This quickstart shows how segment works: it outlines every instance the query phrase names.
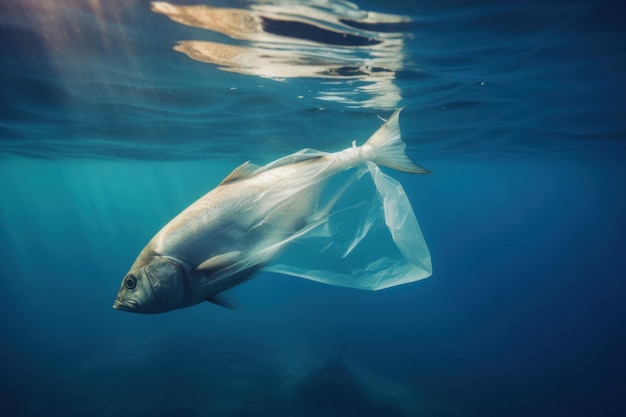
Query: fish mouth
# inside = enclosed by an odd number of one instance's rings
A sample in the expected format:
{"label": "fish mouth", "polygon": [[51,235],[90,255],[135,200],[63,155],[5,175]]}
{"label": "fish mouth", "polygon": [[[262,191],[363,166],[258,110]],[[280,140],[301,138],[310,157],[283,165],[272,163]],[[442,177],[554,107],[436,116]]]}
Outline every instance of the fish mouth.
{"label": "fish mouth", "polygon": [[132,312],[137,311],[138,305],[138,303],[134,300],[122,300],[116,299],[114,303],[113,308],[117,310],[126,311]]}

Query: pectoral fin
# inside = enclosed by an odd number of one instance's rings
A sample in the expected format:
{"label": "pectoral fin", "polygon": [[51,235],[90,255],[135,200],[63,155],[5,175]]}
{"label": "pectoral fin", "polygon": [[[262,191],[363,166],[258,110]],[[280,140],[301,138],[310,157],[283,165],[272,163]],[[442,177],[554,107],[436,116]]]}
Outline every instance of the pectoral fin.
{"label": "pectoral fin", "polygon": [[194,269],[194,271],[205,275],[211,274],[224,269],[234,264],[241,259],[241,251],[232,251],[212,257],[203,262]]}

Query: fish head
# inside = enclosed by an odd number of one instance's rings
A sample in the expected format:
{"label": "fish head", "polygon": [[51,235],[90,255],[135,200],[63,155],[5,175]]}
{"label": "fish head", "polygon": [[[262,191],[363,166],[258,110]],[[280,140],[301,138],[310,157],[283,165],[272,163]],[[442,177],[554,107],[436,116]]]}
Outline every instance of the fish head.
{"label": "fish head", "polygon": [[185,269],[181,263],[174,258],[156,255],[144,256],[140,255],[122,281],[120,288],[113,306],[114,309],[131,312],[148,314],[165,312],[179,308],[184,307]]}

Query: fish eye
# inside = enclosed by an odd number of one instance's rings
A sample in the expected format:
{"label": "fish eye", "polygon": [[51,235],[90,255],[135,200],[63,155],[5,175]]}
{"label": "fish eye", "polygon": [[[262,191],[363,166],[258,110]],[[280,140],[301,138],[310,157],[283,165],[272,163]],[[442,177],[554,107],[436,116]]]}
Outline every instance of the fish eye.
{"label": "fish eye", "polygon": [[130,274],[128,275],[127,275],[124,281],[124,284],[126,288],[131,290],[136,288],[137,282],[137,280],[135,276],[131,274]]}

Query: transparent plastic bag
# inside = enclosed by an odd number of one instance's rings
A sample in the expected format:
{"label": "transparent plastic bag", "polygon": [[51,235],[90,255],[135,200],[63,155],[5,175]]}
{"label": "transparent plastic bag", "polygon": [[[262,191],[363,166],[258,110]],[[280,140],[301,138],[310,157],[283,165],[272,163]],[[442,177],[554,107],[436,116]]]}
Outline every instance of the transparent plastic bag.
{"label": "transparent plastic bag", "polygon": [[282,249],[278,258],[266,266],[265,270],[304,278],[328,284],[362,289],[377,290],[415,281],[428,277],[432,272],[430,253],[408,198],[400,182],[383,173],[375,163],[368,162],[365,167],[338,174],[329,180],[320,194],[313,222],[296,236],[290,236],[290,242],[281,242]]}

